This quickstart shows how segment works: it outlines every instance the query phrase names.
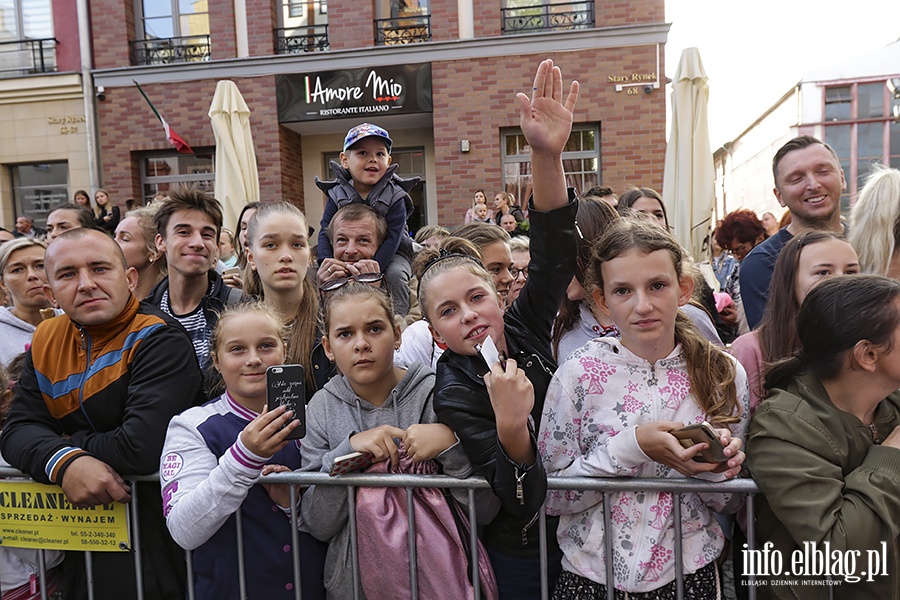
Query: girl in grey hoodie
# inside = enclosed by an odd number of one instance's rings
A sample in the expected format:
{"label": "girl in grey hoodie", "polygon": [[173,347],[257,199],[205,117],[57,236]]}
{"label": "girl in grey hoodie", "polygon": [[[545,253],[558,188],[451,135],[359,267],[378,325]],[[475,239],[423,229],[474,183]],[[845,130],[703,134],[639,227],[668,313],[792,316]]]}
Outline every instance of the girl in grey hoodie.
{"label": "girl in grey hoodie", "polygon": [[[323,346],[328,357],[336,363],[341,375],[333,378],[312,399],[307,408],[307,433],[301,444],[302,471],[329,472],[335,458],[357,451],[369,453],[374,463],[388,459],[394,467],[399,459],[398,441],[402,443],[408,456],[416,462],[434,459],[442,466],[444,473],[461,478],[471,474],[471,466],[450,427],[438,423],[431,402],[435,374],[427,367],[417,362],[404,369],[393,365],[393,352],[400,344],[400,329],[394,322],[389,298],[378,289],[368,285],[351,282],[329,294],[325,301]],[[351,598],[353,594],[349,537],[347,492],[342,486],[311,486],[304,493],[301,506],[303,528],[318,539],[330,542],[325,568],[325,581],[329,599]],[[407,573],[408,565],[396,565],[397,573]],[[385,569],[391,568],[389,557],[385,557]]]}

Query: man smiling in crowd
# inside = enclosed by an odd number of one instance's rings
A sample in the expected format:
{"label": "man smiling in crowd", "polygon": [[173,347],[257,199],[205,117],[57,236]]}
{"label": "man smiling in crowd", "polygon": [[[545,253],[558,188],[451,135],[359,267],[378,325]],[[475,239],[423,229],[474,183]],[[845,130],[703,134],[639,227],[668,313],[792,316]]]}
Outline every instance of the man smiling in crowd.
{"label": "man smiling in crowd", "polygon": [[222,210],[217,200],[199,189],[186,187],[171,192],[167,200],[162,203],[155,217],[157,228],[156,244],[158,251],[166,255],[168,274],[151,292],[148,301],[176,319],[184,326],[191,338],[197,358],[204,373],[213,372],[209,367],[209,339],[219,313],[228,305],[239,303],[244,299],[242,291],[225,285],[214,269],[217,260],[219,239],[222,223]]}
{"label": "man smiling in crowd", "polygon": [[780,204],[791,212],[791,224],[754,248],[741,263],[740,279],[741,295],[746,316],[751,329],[759,325],[764,311],[768,295],[768,290],[775,262],[784,245],[796,235],[806,230],[816,230],[842,232],[843,226],[840,217],[840,200],[846,185],[843,171],[836,153],[830,146],[811,136],[806,135],[793,138],[777,151],[773,160],[774,193]]}

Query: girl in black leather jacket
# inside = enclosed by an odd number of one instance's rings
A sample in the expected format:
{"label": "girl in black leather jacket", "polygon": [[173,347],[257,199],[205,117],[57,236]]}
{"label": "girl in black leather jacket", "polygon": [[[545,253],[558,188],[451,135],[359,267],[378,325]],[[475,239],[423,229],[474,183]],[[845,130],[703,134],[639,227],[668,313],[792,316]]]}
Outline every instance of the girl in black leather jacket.
{"label": "girl in black leather jacket", "polygon": [[[485,527],[483,537],[496,574],[501,598],[540,598],[540,564],[537,520],[546,494],[546,475],[537,452],[534,434],[538,426],[546,390],[556,366],[550,347],[550,332],[555,314],[574,272],[576,256],[574,191],[566,191],[561,153],[570,132],[578,84],[573,82],[564,105],[562,101],[562,74],[549,60],[542,62],[535,77],[533,99],[518,93],[522,130],[531,147],[534,191],[531,206],[531,260],[527,285],[505,315],[492,278],[477,260],[458,254],[439,254],[425,269],[420,280],[419,300],[436,340],[449,348],[438,362],[434,404],[438,419],[453,429],[477,472],[489,481],[500,506]],[[549,584],[551,591],[560,567],[554,521],[548,520]],[[488,365],[478,352],[489,336],[501,353],[501,361]]]}

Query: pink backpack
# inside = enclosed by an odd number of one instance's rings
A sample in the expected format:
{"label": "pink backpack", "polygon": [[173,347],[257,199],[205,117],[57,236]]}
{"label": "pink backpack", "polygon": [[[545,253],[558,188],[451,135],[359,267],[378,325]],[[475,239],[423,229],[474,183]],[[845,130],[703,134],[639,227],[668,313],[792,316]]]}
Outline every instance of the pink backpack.
{"label": "pink backpack", "polygon": [[[451,496],[436,488],[414,488],[412,492],[415,515],[418,597],[474,599],[474,589],[471,581],[469,523],[461,508]],[[357,489],[356,502],[358,551],[362,588],[368,598],[412,598],[409,573],[408,514],[405,488],[366,488]],[[375,463],[365,472],[370,473],[437,474],[439,469],[433,460],[415,463],[409,458],[401,444],[399,465],[392,470],[388,460]],[[478,564],[482,599],[493,600],[498,598],[497,584],[486,552],[479,540],[474,540],[478,545]]]}

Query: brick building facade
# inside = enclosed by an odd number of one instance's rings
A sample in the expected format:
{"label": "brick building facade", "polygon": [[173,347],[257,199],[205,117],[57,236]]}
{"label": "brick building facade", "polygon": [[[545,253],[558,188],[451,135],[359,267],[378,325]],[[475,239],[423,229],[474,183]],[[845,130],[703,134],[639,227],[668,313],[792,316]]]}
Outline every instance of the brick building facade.
{"label": "brick building facade", "polygon": [[[218,80],[229,79],[238,85],[250,109],[262,200],[288,199],[304,209],[314,225],[322,215],[323,197],[314,185],[314,177],[330,178],[326,160],[340,151],[345,130],[363,120],[379,124],[391,131],[400,174],[423,176],[414,224],[460,224],[475,189],[484,188],[490,197],[503,189],[528,193],[527,149],[515,146],[518,120],[515,92],[528,91],[538,60],[549,57],[562,67],[565,80],[578,79],[582,86],[575,120],[580,142],[573,142],[571,183],[582,189],[600,183],[622,190],[633,184],[661,189],[665,147],[664,45],[667,33],[663,0],[575,2],[492,0],[436,0],[400,3],[389,0],[245,0],[245,15],[235,15],[235,2],[194,1],[195,14],[174,18],[171,40],[147,33],[158,26],[146,0],[94,0],[90,4],[94,46],[94,84],[105,88],[105,99],[97,103],[102,181],[115,201],[145,197],[176,182],[209,180],[215,142],[207,113]],[[409,65],[430,65],[430,90],[419,90],[432,105],[422,112],[286,121],[279,78],[301,79],[310,74],[339,74]],[[138,81],[167,121],[197,151],[197,157],[176,156],[132,81]],[[301,43],[297,53],[275,53],[279,43]],[[177,54],[192,44],[205,53],[184,57]],[[422,5],[413,13],[397,14],[397,5]],[[305,15],[303,25],[289,28],[295,15]]]}

